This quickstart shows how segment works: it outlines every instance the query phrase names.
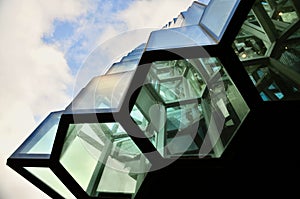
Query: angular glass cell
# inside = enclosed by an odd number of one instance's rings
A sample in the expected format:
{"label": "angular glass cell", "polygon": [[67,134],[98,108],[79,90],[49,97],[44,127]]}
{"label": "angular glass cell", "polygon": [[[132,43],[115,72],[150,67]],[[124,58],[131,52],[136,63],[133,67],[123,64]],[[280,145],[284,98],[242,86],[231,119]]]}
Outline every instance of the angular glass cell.
{"label": "angular glass cell", "polygon": [[193,46],[197,46],[214,45],[218,43],[205,31],[200,27],[197,25],[194,26],[187,26],[179,28],[165,29],[160,30],[156,31],[153,31],[150,35],[146,49],[146,51],[165,49],[176,48],[189,47]]}
{"label": "angular glass cell", "polygon": [[[228,75],[221,62],[216,58],[201,58],[197,59],[162,61],[152,63],[143,87],[140,92],[134,107],[131,113],[132,118],[149,139],[156,148],[164,157],[185,156],[197,157],[201,156],[220,157],[241,124],[249,112],[249,108],[234,84]],[[170,80],[170,84],[163,90],[163,85]],[[183,79],[177,80],[178,76]]]}
{"label": "angular glass cell", "polygon": [[116,63],[112,65],[112,67],[108,70],[106,74],[108,75],[111,74],[115,74],[119,73],[128,72],[135,70],[137,68],[139,61],[139,59],[135,59],[128,61],[123,61],[125,60]]}
{"label": "angular glass cell", "polygon": [[182,24],[182,26],[197,25],[199,25],[200,21],[201,18],[204,12],[205,8],[206,7],[202,5],[197,2],[194,2],[188,9],[184,14],[184,20]]}
{"label": "angular glass cell", "polygon": [[153,64],[147,77],[147,81],[152,84],[153,89],[158,93],[159,93],[164,103],[178,102],[179,101],[197,98],[200,98],[203,92],[205,87],[204,82],[201,78],[196,72],[193,67],[190,63],[184,60],[180,60],[176,61],[172,61],[160,62],[153,63]]}
{"label": "angular glass cell", "polygon": [[207,32],[208,31],[219,41],[224,33],[229,23],[231,18],[233,15],[240,1],[241,0],[211,0],[205,10],[200,22],[201,26],[206,28]]}
{"label": "angular glass cell", "polygon": [[23,143],[16,152],[15,155],[22,154],[46,154],[50,155],[51,153],[58,127],[58,124],[63,111],[58,111],[60,112],[53,112],[48,115],[45,119]]}
{"label": "angular glass cell", "polygon": [[141,58],[141,54],[136,54],[132,55],[130,54],[126,56],[121,59],[120,62],[124,62],[131,61],[139,60]]}
{"label": "angular glass cell", "polygon": [[71,104],[67,107],[66,111],[76,112],[76,110],[85,110],[108,109],[119,109],[122,103],[125,96],[127,90],[131,82],[131,80],[134,74],[134,71],[129,71],[129,72],[113,74],[108,74],[103,76],[99,76],[92,79],[85,88],[83,88],[81,92],[77,95]]}
{"label": "angular glass cell", "polygon": [[56,192],[61,195],[62,198],[73,199],[77,198],[67,189],[67,188],[52,171],[50,168],[38,167],[24,167],[24,169],[25,169],[48,186]]}
{"label": "angular glass cell", "polygon": [[70,124],[65,140],[62,152],[60,158],[60,162],[73,178],[89,196],[96,197],[104,193],[116,193],[135,194],[144,178],[146,172],[148,172],[150,168],[150,163],[144,156],[119,123],[92,123],[90,124]]}

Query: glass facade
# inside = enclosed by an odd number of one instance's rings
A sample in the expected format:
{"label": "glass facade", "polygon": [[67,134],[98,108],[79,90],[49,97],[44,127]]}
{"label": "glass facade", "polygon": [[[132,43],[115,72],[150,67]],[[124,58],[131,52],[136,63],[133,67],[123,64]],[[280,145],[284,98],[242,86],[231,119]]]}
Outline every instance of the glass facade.
{"label": "glass facade", "polygon": [[240,0],[213,0],[209,1],[195,1],[186,11],[181,13],[177,18],[165,25],[162,30],[154,31],[151,34],[147,46],[146,51],[158,50],[163,49],[179,48],[197,46],[204,46],[215,45],[219,43],[224,33],[227,28],[230,21],[236,9],[239,4]]}
{"label": "glass facade", "polygon": [[[159,160],[213,160],[222,161],[232,141],[241,130],[250,112],[258,106],[266,105],[265,101],[299,100],[300,71],[299,44],[300,33],[299,4],[297,0],[258,0],[254,1],[230,0],[200,0],[193,2],[191,6],[169,22],[160,30],[152,32],[147,42],[138,46],[105,71],[102,75],[96,74],[90,81],[64,110],[52,112],[8,159],[7,164],[53,198],[135,198],[152,168],[158,167]],[[154,153],[149,155],[149,147]],[[160,156],[152,158],[153,154]]]}
{"label": "glass facade", "polygon": [[91,124],[71,124],[68,129],[59,161],[73,178],[89,196],[95,197],[100,195],[104,192],[136,194],[138,186],[142,181],[150,167],[150,163],[128,135],[119,123],[93,123]]}
{"label": "glass facade", "polygon": [[[218,58],[201,58],[197,59],[160,61],[153,63],[147,75],[147,77],[131,113],[131,117],[150,140],[160,153],[165,157],[172,157],[177,155],[192,156],[207,155],[213,157],[220,157],[241,123],[249,112],[249,108],[227,73],[222,64]],[[204,142],[206,146],[211,146],[209,150],[201,148]],[[210,131],[213,127],[214,131]]]}

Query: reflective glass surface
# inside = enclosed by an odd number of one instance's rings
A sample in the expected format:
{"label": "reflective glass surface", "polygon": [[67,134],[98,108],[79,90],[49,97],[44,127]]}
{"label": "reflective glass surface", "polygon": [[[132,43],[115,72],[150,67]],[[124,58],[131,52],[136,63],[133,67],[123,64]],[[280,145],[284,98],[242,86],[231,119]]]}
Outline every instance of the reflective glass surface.
{"label": "reflective glass surface", "polygon": [[[127,72],[135,70],[138,65],[139,61],[139,59],[135,59],[137,58],[131,60],[127,59],[127,61],[124,59],[119,62],[113,64],[111,68],[110,68],[106,74],[113,74]],[[137,56],[140,57],[140,55]]]}
{"label": "reflective glass surface", "polygon": [[141,90],[131,114],[132,118],[157,149],[164,157],[185,156],[202,156],[220,157],[241,123],[249,112],[249,108],[225,70],[221,62],[216,58],[202,58],[198,59],[162,61],[153,62],[144,85]]}
{"label": "reflective glass surface", "polygon": [[54,112],[50,113],[47,117],[35,130],[30,136],[21,146],[17,151],[17,153],[24,154],[48,154],[50,155],[53,145],[54,141],[57,131],[59,121],[62,114],[62,110],[61,112]]}
{"label": "reflective glass surface", "polygon": [[182,24],[182,26],[194,25],[198,25],[203,14],[205,8],[204,6],[199,4],[196,2],[194,2],[188,9],[184,14],[184,20]]}
{"label": "reflective glass surface", "polygon": [[217,40],[220,40],[224,32],[227,27],[229,22],[237,7],[240,1],[241,0],[211,0],[206,8],[202,17],[201,20],[200,24],[207,29],[210,33],[214,35]]}
{"label": "reflective glass surface", "polygon": [[150,166],[150,164],[119,123],[95,123],[91,124],[70,124],[67,135],[65,139],[63,150],[61,154],[60,161],[74,179],[90,196],[99,196],[99,194],[103,192],[110,193],[124,193],[135,194],[144,177]]}
{"label": "reflective glass surface", "polygon": [[204,31],[197,25],[193,26],[187,26],[179,28],[168,29],[164,29],[152,32],[148,41],[148,44],[146,49],[147,51],[154,50],[162,49],[175,48],[185,47],[207,45],[212,45],[216,44],[216,41],[210,37],[210,35]]}
{"label": "reflective glass surface", "polygon": [[88,84],[76,97],[71,104],[67,107],[67,111],[85,110],[106,109],[118,109],[121,105],[126,93],[134,73],[134,71],[128,71],[130,72],[122,73],[110,74],[93,78]]}
{"label": "reflective glass surface", "polygon": [[52,171],[52,170],[48,168],[38,167],[23,167],[29,172],[40,180],[47,185],[52,189],[61,195],[61,197],[69,199],[74,199],[76,198],[66,187]]}

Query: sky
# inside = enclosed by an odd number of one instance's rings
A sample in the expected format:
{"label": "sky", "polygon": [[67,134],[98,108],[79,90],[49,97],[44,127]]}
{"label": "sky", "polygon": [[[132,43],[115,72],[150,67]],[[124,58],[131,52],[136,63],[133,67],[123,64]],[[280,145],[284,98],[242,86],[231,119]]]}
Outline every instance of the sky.
{"label": "sky", "polygon": [[[182,11],[186,10],[191,5],[192,0],[88,0],[53,0],[49,1],[31,0],[22,1],[18,0],[0,0],[0,96],[0,185],[0,199],[45,199],[49,197],[6,165],[6,160],[50,112],[65,109],[77,93],[87,82],[93,76],[100,75],[109,65],[112,61],[117,59],[140,42],[144,42],[152,30],[159,29],[174,18]],[[103,60],[105,56],[110,60]]]}

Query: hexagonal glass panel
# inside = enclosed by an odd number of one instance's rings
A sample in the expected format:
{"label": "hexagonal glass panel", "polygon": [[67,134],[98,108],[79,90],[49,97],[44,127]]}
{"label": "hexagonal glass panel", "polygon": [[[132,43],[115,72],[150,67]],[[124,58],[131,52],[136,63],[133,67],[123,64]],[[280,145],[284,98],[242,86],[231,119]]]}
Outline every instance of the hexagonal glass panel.
{"label": "hexagonal glass panel", "polygon": [[63,149],[60,158],[60,162],[67,171],[89,196],[97,197],[104,193],[121,193],[134,195],[138,189],[145,176],[145,174],[150,168],[150,163],[137,147],[119,123],[92,123],[90,124],[70,124],[64,143]]}
{"label": "hexagonal glass panel", "polygon": [[141,90],[131,113],[132,118],[157,149],[164,157],[187,156],[201,156],[220,157],[249,111],[249,108],[234,84],[228,75],[221,62],[216,58],[202,58],[198,59],[159,61],[152,63],[145,82]]}

